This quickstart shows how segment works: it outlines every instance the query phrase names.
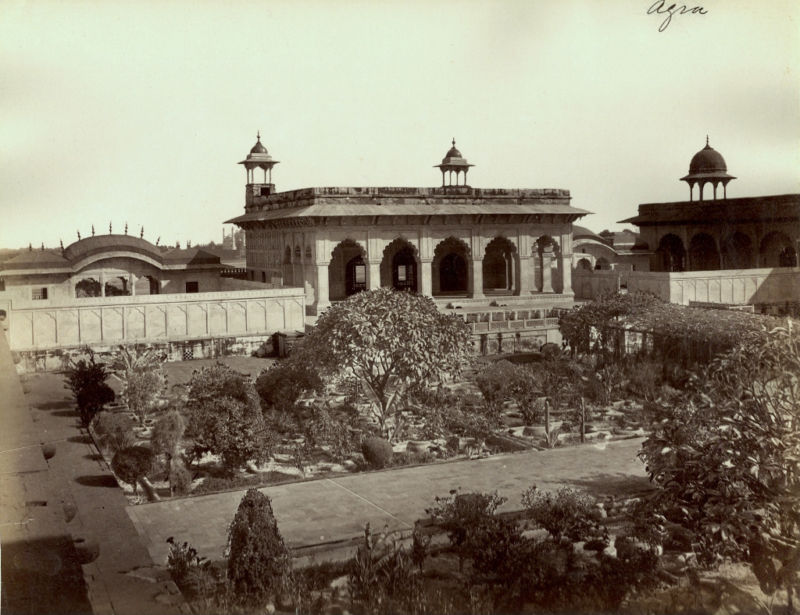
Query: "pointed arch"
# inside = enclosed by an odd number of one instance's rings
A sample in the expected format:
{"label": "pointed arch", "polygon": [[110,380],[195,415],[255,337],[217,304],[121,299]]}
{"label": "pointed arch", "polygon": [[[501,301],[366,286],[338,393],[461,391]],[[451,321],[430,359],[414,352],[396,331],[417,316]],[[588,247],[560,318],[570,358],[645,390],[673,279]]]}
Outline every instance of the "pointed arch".
{"label": "pointed arch", "polygon": [[685,270],[685,262],[686,252],[683,242],[679,236],[670,233],[665,235],[660,239],[658,248],[656,251],[658,262],[658,271],[671,272],[680,272]]}
{"label": "pointed arch", "polygon": [[722,257],[723,269],[747,269],[754,267],[753,248],[751,239],[747,234],[737,231],[723,240],[722,245]]}
{"label": "pointed arch", "polygon": [[345,239],[335,246],[332,252],[328,271],[329,283],[329,300],[342,300],[351,295],[366,289],[366,251],[362,245],[351,239]]}
{"label": "pointed arch", "polygon": [[715,240],[708,233],[698,233],[693,236],[690,242],[689,251],[689,264],[688,269],[691,271],[697,271],[720,270],[720,257]]}
{"label": "pointed arch", "polygon": [[790,238],[784,233],[777,231],[773,231],[764,236],[759,246],[760,266],[773,268],[776,267],[797,267],[797,253]]}
{"label": "pointed arch", "polygon": [[419,292],[419,261],[417,248],[410,242],[402,237],[398,237],[388,244],[383,252],[383,256],[380,266],[380,286],[385,287],[390,287],[400,290],[407,290],[411,292]]}
{"label": "pointed arch", "polygon": [[434,296],[455,296],[466,295],[469,291],[469,287],[471,259],[471,252],[467,243],[460,239],[451,236],[438,243],[434,251],[434,257],[432,263],[432,292]]}
{"label": "pointed arch", "polygon": [[516,247],[510,240],[502,236],[495,236],[486,247],[482,261],[483,287],[484,291],[499,293],[513,293],[516,287],[518,257]]}

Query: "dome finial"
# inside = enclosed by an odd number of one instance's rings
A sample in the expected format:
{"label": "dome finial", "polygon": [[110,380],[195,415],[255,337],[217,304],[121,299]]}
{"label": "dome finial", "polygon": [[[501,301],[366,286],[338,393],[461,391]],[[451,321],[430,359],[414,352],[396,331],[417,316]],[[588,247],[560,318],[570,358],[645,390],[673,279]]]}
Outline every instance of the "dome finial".
{"label": "dome finial", "polygon": [[452,143],[453,147],[455,147],[456,142],[454,137],[453,136]]}
{"label": "dome finial", "polygon": [[257,141],[261,142],[260,141],[260,130],[258,130],[257,133]]}
{"label": "dome finial", "polygon": [[707,133],[706,138],[706,147],[709,147],[709,136]]}

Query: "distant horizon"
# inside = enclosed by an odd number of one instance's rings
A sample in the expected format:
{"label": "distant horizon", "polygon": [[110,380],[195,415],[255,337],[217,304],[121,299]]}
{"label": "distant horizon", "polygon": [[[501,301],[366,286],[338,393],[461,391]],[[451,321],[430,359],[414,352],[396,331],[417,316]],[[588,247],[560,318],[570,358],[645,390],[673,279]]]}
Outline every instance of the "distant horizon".
{"label": "distant horizon", "polygon": [[595,213],[579,222],[595,231],[619,229],[618,221],[635,215],[637,204],[687,200],[689,187],[681,180],[693,155],[705,146],[707,134],[736,179],[728,185],[728,197],[800,193],[800,4],[791,0],[707,0],[704,14],[675,15],[662,32],[663,16],[646,13],[653,1],[503,0],[493,3],[324,1],[196,4],[141,2],[67,3],[45,0],[5,3],[0,24],[0,75],[4,84],[4,121],[0,128],[0,245],[68,245],[91,228],[129,225],[133,235],[144,225],[146,238],[161,236],[164,244],[219,241],[223,222],[243,213],[245,174],[241,164],[260,133],[262,143],[279,163],[272,171],[278,192],[325,186],[439,186],[439,164],[454,140],[470,164],[469,183],[477,188],[560,188],[570,190],[572,205]]}

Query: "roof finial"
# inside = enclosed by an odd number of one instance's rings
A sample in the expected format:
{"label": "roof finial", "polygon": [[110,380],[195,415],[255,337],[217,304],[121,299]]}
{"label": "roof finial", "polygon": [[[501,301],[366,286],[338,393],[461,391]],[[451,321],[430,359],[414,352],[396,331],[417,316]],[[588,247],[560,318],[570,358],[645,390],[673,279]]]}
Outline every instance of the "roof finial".
{"label": "roof finial", "polygon": [[709,137],[707,133],[706,138],[706,147],[709,147]]}
{"label": "roof finial", "polygon": [[260,141],[260,130],[258,130],[257,133],[257,140]]}
{"label": "roof finial", "polygon": [[78,229],[77,232],[77,236],[79,242],[81,239],[80,231]]}
{"label": "roof finial", "polygon": [[455,143],[455,139],[453,136],[452,143],[453,147],[455,147],[456,141]]}
{"label": "roof finial", "polygon": [[93,237],[95,234],[95,228],[93,223],[91,226],[91,233]]}

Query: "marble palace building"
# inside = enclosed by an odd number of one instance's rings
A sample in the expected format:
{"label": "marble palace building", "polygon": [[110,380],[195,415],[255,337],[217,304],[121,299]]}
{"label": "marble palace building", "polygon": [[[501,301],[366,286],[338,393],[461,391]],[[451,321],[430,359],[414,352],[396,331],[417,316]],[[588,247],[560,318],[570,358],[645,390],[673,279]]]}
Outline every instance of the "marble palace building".
{"label": "marble palace building", "polygon": [[429,295],[442,304],[485,305],[499,298],[504,304],[537,303],[544,305],[572,305],[572,223],[589,212],[571,206],[568,189],[510,189],[474,188],[466,182],[472,166],[457,148],[454,141],[437,168],[441,174],[440,187],[312,187],[278,193],[272,180],[272,170],[277,163],[258,138],[245,160],[241,161],[247,173],[245,213],[228,221],[246,230],[246,263],[249,280],[304,288],[308,313],[318,314],[333,302],[365,289],[391,287]]}

